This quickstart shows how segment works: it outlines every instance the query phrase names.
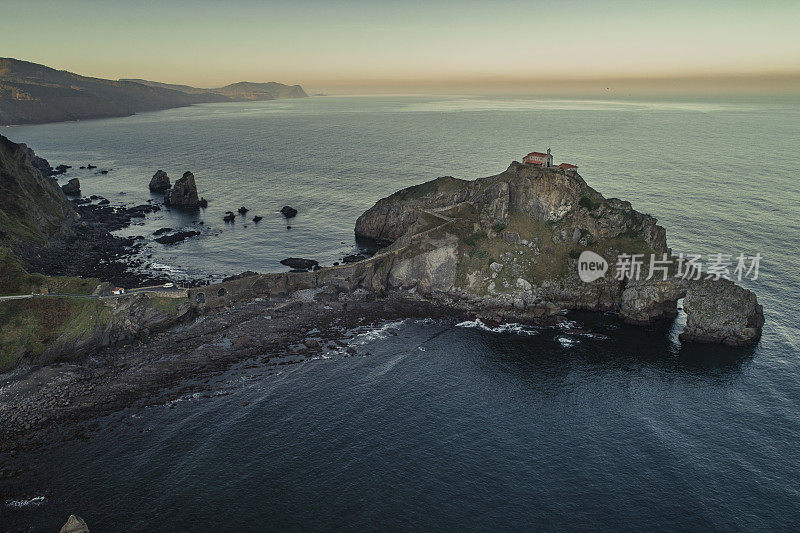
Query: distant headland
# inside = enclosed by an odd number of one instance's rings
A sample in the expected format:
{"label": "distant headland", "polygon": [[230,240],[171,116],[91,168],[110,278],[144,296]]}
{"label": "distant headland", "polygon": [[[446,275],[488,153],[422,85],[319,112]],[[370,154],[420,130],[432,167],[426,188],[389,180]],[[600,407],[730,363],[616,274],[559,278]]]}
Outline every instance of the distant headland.
{"label": "distant headland", "polygon": [[217,88],[198,88],[138,79],[112,80],[88,77],[34,63],[8,58],[0,58],[0,125],[30,124],[101,118],[129,116],[139,112],[160,110],[187,106],[199,103],[266,100],[289,98],[303,98],[308,96],[300,85],[287,85],[275,82],[258,83],[250,82],[240,82]]}

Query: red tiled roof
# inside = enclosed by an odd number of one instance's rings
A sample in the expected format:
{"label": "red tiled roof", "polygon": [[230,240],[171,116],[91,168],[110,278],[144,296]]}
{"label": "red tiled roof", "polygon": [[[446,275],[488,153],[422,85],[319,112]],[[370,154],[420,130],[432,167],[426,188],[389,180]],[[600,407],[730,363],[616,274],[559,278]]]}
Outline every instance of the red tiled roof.
{"label": "red tiled roof", "polygon": [[537,152],[532,152],[526,155],[528,156],[525,157],[534,156],[544,157],[548,154]]}
{"label": "red tiled roof", "polygon": [[570,169],[579,168],[575,165],[574,165],[566,163],[563,163],[559,165],[560,170],[561,169]]}

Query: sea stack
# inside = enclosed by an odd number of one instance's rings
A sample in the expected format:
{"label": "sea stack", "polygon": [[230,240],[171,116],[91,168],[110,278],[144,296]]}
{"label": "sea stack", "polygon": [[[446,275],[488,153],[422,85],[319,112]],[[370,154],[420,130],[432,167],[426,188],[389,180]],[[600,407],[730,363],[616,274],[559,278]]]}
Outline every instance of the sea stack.
{"label": "sea stack", "polygon": [[200,207],[200,200],[198,196],[194,175],[190,172],[185,172],[181,178],[175,182],[174,186],[165,194],[164,205],[181,209],[194,209]]}
{"label": "sea stack", "polygon": [[151,192],[162,192],[166,191],[171,188],[170,180],[166,172],[162,170],[158,170],[153,176],[149,184],[149,188]]}

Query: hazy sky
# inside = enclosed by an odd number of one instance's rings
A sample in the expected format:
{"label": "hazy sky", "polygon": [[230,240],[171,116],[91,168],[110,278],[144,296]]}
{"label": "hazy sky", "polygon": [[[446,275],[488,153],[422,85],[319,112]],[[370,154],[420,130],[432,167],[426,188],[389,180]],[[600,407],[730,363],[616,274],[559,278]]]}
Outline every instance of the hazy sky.
{"label": "hazy sky", "polygon": [[608,2],[575,0],[518,2],[384,1],[379,0],[340,2],[308,1],[274,2],[234,0],[188,1],[0,0],[0,56],[19,58],[82,74],[109,78],[136,77],[201,86],[217,86],[240,80],[300,83],[309,89],[336,92],[356,88],[464,88],[493,85],[520,89],[558,79],[687,78],[732,75],[734,80],[745,74],[756,87],[761,76],[767,85],[797,83],[800,70],[800,1],[614,1]]}

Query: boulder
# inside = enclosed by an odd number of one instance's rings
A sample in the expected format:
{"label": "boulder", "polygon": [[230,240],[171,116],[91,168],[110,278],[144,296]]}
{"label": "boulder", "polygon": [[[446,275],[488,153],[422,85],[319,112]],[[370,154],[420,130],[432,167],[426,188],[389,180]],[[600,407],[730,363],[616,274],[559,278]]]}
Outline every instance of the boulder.
{"label": "boulder", "polygon": [[264,217],[258,216],[254,216],[253,218],[253,222],[256,223],[260,222],[263,218]]}
{"label": "boulder", "polygon": [[308,259],[300,258],[287,258],[280,261],[280,263],[293,269],[300,270],[308,270],[318,266],[318,261]]}
{"label": "boulder", "polygon": [[80,182],[79,182],[78,178],[71,178],[66,184],[62,186],[62,190],[64,194],[72,196],[76,196],[81,194]]}
{"label": "boulder", "polygon": [[232,213],[233,212],[228,212],[225,217],[223,217],[224,222],[233,222],[237,216]]}
{"label": "boulder", "polygon": [[289,206],[283,206],[280,212],[287,218],[291,218],[296,216],[298,212],[297,210]]}
{"label": "boulder", "polygon": [[60,530],[60,533],[89,533],[89,529],[87,525],[83,519],[75,515],[70,515],[67,521]]}
{"label": "boulder", "polygon": [[194,209],[200,207],[200,200],[197,193],[197,189],[194,175],[190,172],[185,172],[181,178],[175,182],[174,186],[165,195],[164,203],[168,206],[183,209]]}
{"label": "boulder", "polygon": [[238,210],[239,213],[243,215],[247,213],[249,211],[245,206],[241,206]]}
{"label": "boulder", "polygon": [[149,184],[149,188],[151,192],[162,192],[166,191],[171,188],[171,183],[167,173],[162,170],[158,170],[153,176]]}

